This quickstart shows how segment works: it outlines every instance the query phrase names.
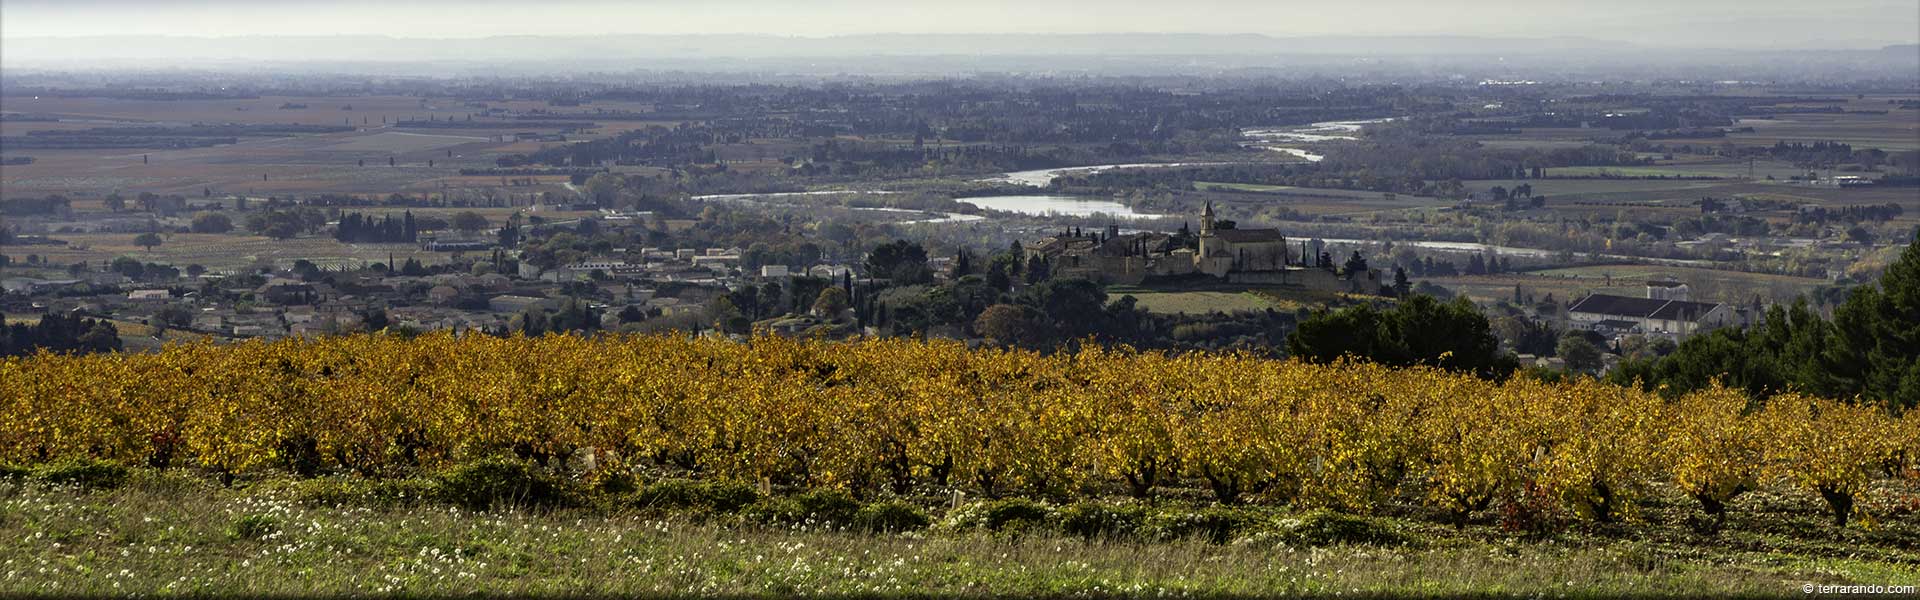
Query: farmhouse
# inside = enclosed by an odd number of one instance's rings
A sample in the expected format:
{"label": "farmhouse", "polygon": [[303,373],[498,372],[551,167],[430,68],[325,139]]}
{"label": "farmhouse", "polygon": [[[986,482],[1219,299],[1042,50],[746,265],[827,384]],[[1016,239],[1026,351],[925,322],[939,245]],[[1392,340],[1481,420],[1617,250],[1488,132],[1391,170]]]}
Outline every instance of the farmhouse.
{"label": "farmhouse", "polygon": [[705,255],[691,257],[690,262],[696,267],[717,268],[723,270],[736,265],[741,259],[740,253],[736,250],[709,249]]}
{"label": "farmhouse", "polygon": [[255,296],[262,300],[276,304],[289,305],[310,304],[316,301],[319,295],[313,285],[302,281],[274,278],[265,283],[254,290]]}
{"label": "farmhouse", "polygon": [[605,260],[585,261],[562,266],[556,269],[556,280],[565,281],[578,279],[590,276],[595,271],[614,277],[626,277],[643,275],[647,273],[647,265],[641,264],[629,263],[625,261]]}
{"label": "farmhouse", "polygon": [[428,293],[429,300],[436,304],[444,305],[452,302],[459,297],[460,292],[457,288],[447,285],[438,285],[431,288]]}
{"label": "farmhouse", "polygon": [[849,267],[842,265],[816,265],[806,270],[807,276],[826,279],[839,280],[848,277],[851,272]]}
{"label": "farmhouse", "polygon": [[1651,297],[1641,298],[1603,294],[1592,294],[1569,307],[1569,319],[1574,325],[1605,333],[1635,333],[1686,336],[1701,330],[1724,326],[1734,322],[1734,312],[1728,305]]}

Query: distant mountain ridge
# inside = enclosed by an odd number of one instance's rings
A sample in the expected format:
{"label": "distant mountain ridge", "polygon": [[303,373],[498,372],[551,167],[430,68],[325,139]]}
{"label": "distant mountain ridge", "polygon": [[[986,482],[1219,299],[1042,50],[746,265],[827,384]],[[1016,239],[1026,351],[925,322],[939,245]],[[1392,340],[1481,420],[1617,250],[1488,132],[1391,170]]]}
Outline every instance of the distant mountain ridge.
{"label": "distant mountain ridge", "polygon": [[244,59],[270,61],[324,60],[375,61],[408,60],[680,58],[832,56],[1055,55],[1169,55],[1302,54],[1363,55],[1472,55],[1632,48],[1630,44],[1578,37],[1516,38],[1435,35],[1415,36],[1335,36],[1279,37],[1257,34],[1134,33],[1130,34],[868,34],[822,37],[795,37],[747,34],[554,36],[498,36],[474,38],[402,38],[386,36],[250,36],[214,37],[150,36],[22,37],[0,40],[12,60],[116,58],[167,59]]}
{"label": "distant mountain ridge", "polygon": [[[866,34],[818,37],[741,34],[518,35],[464,38],[410,38],[375,35],[186,37],[180,36],[0,37],[0,63],[11,67],[69,69],[194,67],[367,70],[404,74],[473,73],[514,74],[651,69],[674,71],[735,71],[916,74],[976,72],[1118,72],[1171,74],[1273,69],[1338,73],[1375,68],[1390,63],[1413,75],[1442,63],[1479,65],[1496,77],[1500,66],[1525,67],[1541,73],[1564,73],[1567,66],[1606,63],[1697,67],[1734,64],[1770,68],[1798,64],[1861,66],[1892,73],[1906,72],[1916,53],[1885,49],[1683,49],[1573,36],[1520,38],[1459,35],[1325,35],[1290,37],[1255,34],[1122,33],[1114,34]],[[1671,76],[1709,76],[1701,69]]]}

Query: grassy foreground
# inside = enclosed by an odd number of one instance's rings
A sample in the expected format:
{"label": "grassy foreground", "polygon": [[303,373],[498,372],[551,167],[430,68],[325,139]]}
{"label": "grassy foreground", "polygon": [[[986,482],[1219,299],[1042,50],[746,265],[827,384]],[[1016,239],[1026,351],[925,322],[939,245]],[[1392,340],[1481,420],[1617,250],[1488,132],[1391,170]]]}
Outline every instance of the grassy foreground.
{"label": "grassy foreground", "polygon": [[343,501],[336,482],[274,478],[222,484],[191,473],[133,470],[122,482],[84,487],[16,476],[0,486],[0,596],[402,596],[502,595],[557,597],[610,596],[969,596],[974,597],[1347,596],[1613,597],[1618,596],[1800,596],[1805,583],[1910,585],[1920,581],[1920,531],[1910,513],[1867,527],[1823,527],[1816,499],[1762,491],[1743,496],[1735,518],[1751,520],[1709,535],[1686,527],[1683,504],[1647,503],[1647,521],[1614,529],[1577,526],[1549,534],[1521,536],[1484,521],[1458,529],[1413,519],[1371,518],[1357,525],[1336,520],[1330,536],[1287,535],[1315,517],[1272,512],[1267,525],[1240,528],[1230,541],[1084,538],[1068,534],[1054,521],[970,529],[954,525],[967,510],[936,506],[932,528],[905,533],[870,533],[797,522],[781,525],[753,524],[731,515],[645,511],[602,501],[565,508],[472,510],[406,496],[409,486],[391,486],[384,501]]}

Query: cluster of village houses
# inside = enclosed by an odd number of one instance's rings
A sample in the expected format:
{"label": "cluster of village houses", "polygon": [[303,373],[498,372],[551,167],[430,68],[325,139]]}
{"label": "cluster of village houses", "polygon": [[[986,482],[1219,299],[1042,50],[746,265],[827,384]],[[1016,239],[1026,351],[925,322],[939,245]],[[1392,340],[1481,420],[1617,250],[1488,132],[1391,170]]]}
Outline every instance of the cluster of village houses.
{"label": "cluster of village houses", "polygon": [[[366,315],[379,312],[392,324],[420,330],[505,331],[516,314],[558,310],[569,295],[558,289],[563,285],[597,285],[595,297],[615,299],[590,305],[609,321],[631,306],[650,317],[703,311],[713,297],[746,284],[803,276],[838,281],[854,276],[847,265],[819,264],[802,271],[775,264],[742,273],[739,248],[643,248],[635,252],[616,250],[611,257],[542,269],[522,261],[516,273],[406,275],[362,269],[338,271],[319,281],[276,275],[262,283],[226,288],[221,274],[206,275],[198,282],[143,285],[115,272],[84,271],[61,278],[0,277],[8,312],[70,311],[128,322],[171,322],[169,327],[224,337],[273,339],[354,330]],[[1109,284],[1194,280],[1372,294],[1382,288],[1380,269],[1351,272],[1335,265],[1340,261],[1302,243],[1293,245],[1276,229],[1242,229],[1218,226],[1209,204],[1197,232],[1121,232],[1117,226],[1094,232],[1074,230],[1022,244],[1030,260],[1045,261],[1054,277],[1078,277]],[[1616,337],[1631,335],[1683,337],[1705,329],[1747,323],[1753,316],[1748,308],[1692,300],[1684,282],[1649,281],[1645,297],[1592,294],[1569,305],[1566,325]],[[238,303],[203,300],[197,290],[209,285],[250,300]],[[441,242],[426,241],[423,250],[490,250],[486,247],[432,248]],[[181,308],[191,312],[189,323],[178,323]],[[174,319],[160,319],[162,309],[172,310]]]}
{"label": "cluster of village houses", "polygon": [[[390,324],[421,330],[506,330],[514,316],[533,311],[556,311],[567,301],[562,284],[598,286],[599,296],[616,299],[589,306],[611,321],[629,306],[651,317],[703,311],[711,298],[748,283],[779,282],[802,276],[838,281],[849,276],[849,266],[824,264],[801,270],[773,264],[742,273],[739,248],[675,249],[646,248],[637,253],[615,252],[631,260],[597,259],[543,270],[524,263],[515,273],[405,275],[362,269],[337,271],[324,278],[301,279],[286,271],[267,278],[264,283],[224,284],[230,278],[219,273],[170,283],[140,283],[118,273],[102,271],[71,272],[57,278],[18,276],[0,278],[8,313],[67,311],[124,322],[161,323],[163,309],[191,311],[190,323],[171,325],[167,328],[231,338],[275,338],[317,335],[354,330],[368,313],[383,312]],[[206,285],[250,299],[239,304],[200,298]]]}

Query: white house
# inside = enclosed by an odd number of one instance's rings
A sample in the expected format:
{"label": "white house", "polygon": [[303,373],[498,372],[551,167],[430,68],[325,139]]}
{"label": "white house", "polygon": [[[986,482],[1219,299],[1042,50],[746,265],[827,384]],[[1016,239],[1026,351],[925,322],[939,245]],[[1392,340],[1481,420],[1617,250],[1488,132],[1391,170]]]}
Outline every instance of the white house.
{"label": "white house", "polygon": [[807,275],[811,277],[835,280],[843,279],[852,270],[848,267],[843,265],[817,265],[807,269]]}
{"label": "white house", "polygon": [[1629,332],[1688,335],[1698,331],[1732,324],[1736,319],[1733,310],[1725,304],[1695,302],[1683,300],[1627,297],[1593,293],[1569,307],[1568,317],[1574,325],[1590,329],[1600,329],[1623,333]]}

